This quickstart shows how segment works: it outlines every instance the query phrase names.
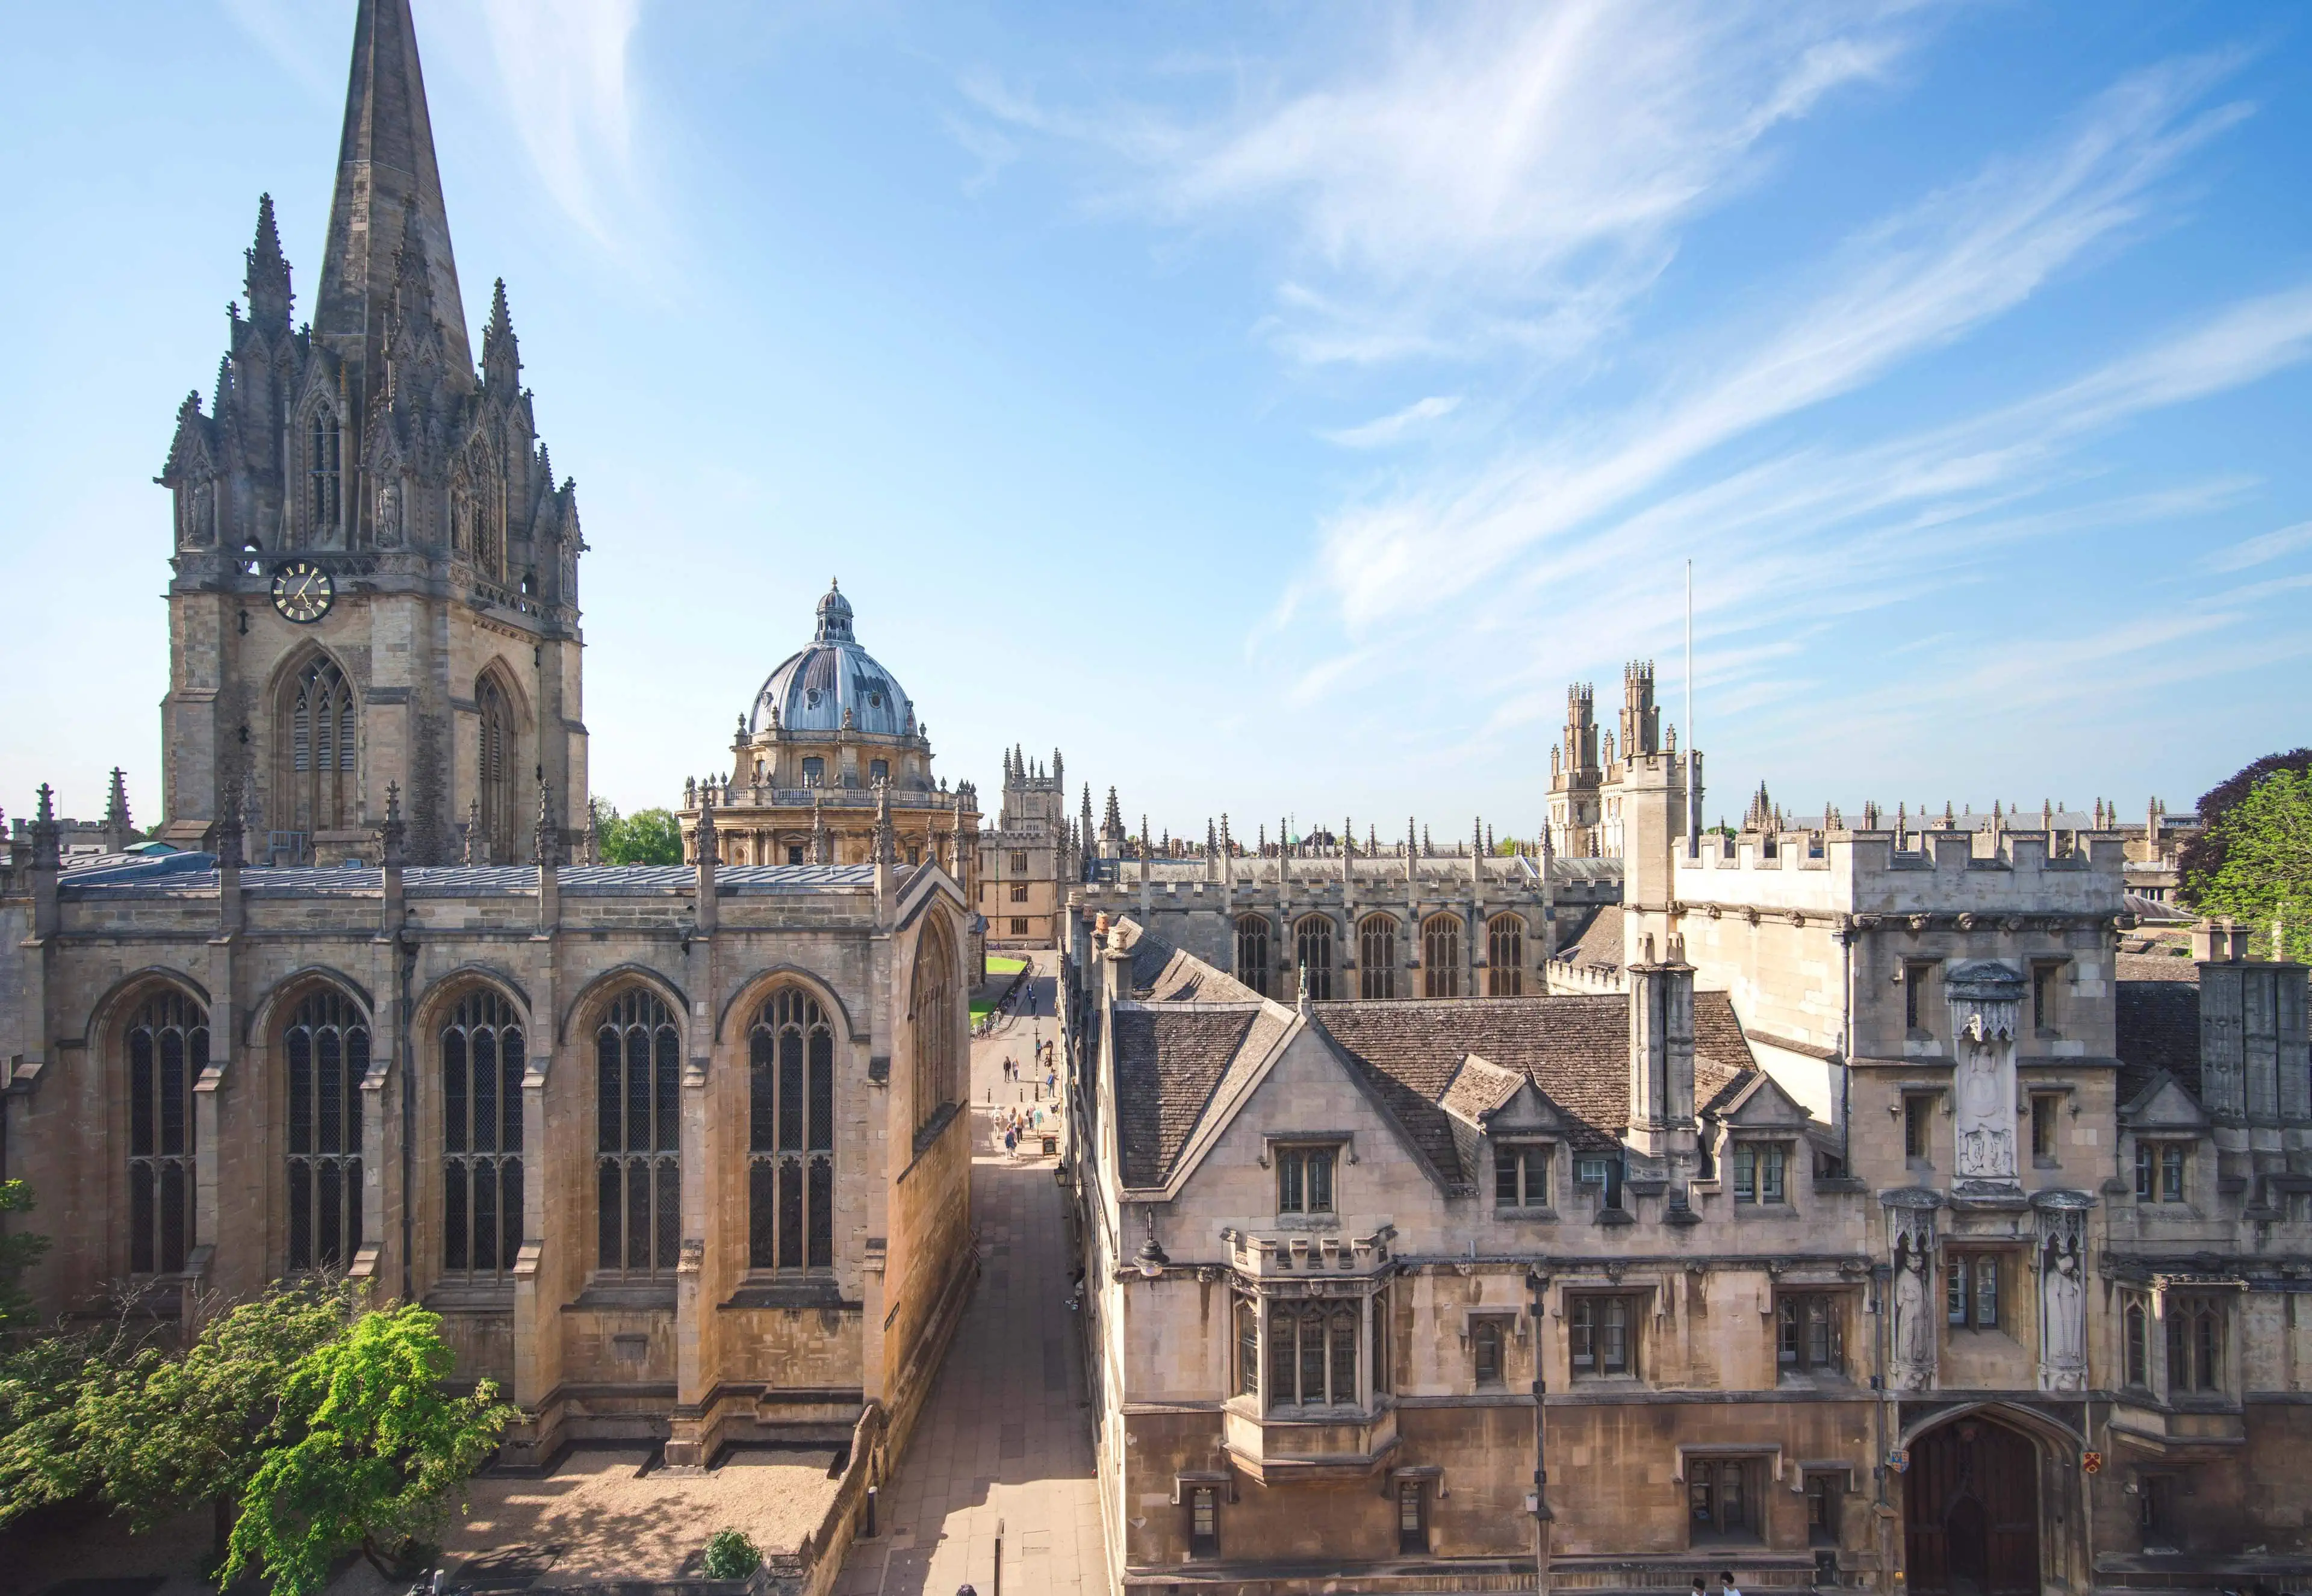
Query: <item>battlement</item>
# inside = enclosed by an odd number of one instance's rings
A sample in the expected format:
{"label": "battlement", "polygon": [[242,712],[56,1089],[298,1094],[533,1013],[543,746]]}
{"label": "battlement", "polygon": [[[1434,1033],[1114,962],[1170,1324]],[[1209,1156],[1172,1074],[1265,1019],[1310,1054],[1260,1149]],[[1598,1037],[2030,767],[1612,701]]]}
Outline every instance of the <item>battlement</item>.
{"label": "battlement", "polygon": [[2117,836],[2102,833],[1937,829],[1903,835],[1888,830],[1747,831],[1732,838],[1706,837],[1698,859],[1678,851],[1675,862],[1676,895],[1681,901],[1720,902],[1764,908],[1808,908],[1896,912],[1939,908],[2027,912],[2068,909],[2118,912],[2124,897],[2124,845]]}

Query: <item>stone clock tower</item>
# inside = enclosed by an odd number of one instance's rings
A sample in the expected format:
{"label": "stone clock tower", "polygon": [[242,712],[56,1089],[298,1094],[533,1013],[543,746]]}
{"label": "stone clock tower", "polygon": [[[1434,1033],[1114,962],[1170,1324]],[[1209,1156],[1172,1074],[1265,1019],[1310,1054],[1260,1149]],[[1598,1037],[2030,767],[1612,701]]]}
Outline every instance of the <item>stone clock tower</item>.
{"label": "stone clock tower", "polygon": [[552,818],[569,833],[583,826],[587,793],[577,577],[582,543],[573,482],[556,483],[536,431],[502,282],[493,294],[477,372],[470,352],[407,0],[360,0],[330,223],[311,322],[293,327],[291,277],[268,197],[263,199],[212,403],[187,396],[162,477],[174,504],[170,689],[162,704],[167,839],[203,846],[220,816],[240,804],[251,858],[282,863],[377,857],[390,786],[398,788],[412,863],[518,863],[530,858],[543,787]]}

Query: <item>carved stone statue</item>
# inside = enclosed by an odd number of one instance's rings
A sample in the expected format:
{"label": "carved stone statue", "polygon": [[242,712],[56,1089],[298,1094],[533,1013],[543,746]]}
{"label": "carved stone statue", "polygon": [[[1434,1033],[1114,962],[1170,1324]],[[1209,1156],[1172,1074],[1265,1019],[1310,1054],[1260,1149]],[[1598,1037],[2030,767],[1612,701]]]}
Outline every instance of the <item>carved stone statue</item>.
{"label": "carved stone statue", "polygon": [[1895,1275],[1893,1285],[1893,1333],[1895,1355],[1906,1387],[1923,1384],[1933,1360],[1931,1296],[1922,1251],[1905,1246]]}
{"label": "carved stone statue", "polygon": [[2083,1362],[2085,1293],[2077,1250],[2058,1243],[2051,1248],[2051,1256],[2042,1281],[2048,1361],[2052,1364],[2067,1366]]}
{"label": "carved stone statue", "polygon": [[1957,1174],[1965,1181],[2011,1186],[2017,1179],[2014,1037],[2019,1012],[2026,984],[2021,975],[1999,960],[1981,960],[1955,963],[1945,972],[1946,990],[1950,1007],[1956,1057],[1954,1086]]}
{"label": "carved stone statue", "polygon": [[399,488],[398,484],[389,481],[379,487],[376,499],[374,537],[376,546],[381,548],[395,548],[400,546],[401,536]]}

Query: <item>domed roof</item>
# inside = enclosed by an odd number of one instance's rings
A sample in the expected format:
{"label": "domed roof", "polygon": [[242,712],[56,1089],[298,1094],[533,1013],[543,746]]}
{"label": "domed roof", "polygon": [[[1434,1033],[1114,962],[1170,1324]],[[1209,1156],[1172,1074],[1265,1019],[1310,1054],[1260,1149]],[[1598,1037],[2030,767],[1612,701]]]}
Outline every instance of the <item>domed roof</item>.
{"label": "domed roof", "polygon": [[843,726],[847,710],[854,731],[866,735],[893,737],[913,734],[916,729],[912,703],[888,671],[859,645],[854,635],[852,607],[834,583],[816,606],[817,625],[812,643],[777,666],[757,696],[748,723],[749,732],[768,730],[775,708],[782,729],[790,732],[832,734]]}

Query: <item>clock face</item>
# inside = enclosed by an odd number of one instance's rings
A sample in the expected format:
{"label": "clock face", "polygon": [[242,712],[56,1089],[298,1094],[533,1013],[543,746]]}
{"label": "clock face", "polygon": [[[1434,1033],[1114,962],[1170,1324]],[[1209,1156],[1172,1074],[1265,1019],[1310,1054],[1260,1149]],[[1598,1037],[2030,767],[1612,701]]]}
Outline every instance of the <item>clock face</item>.
{"label": "clock face", "polygon": [[328,573],[308,561],[293,560],[276,567],[271,584],[271,601],[281,615],[295,624],[313,624],[326,617],[334,602],[334,585]]}

